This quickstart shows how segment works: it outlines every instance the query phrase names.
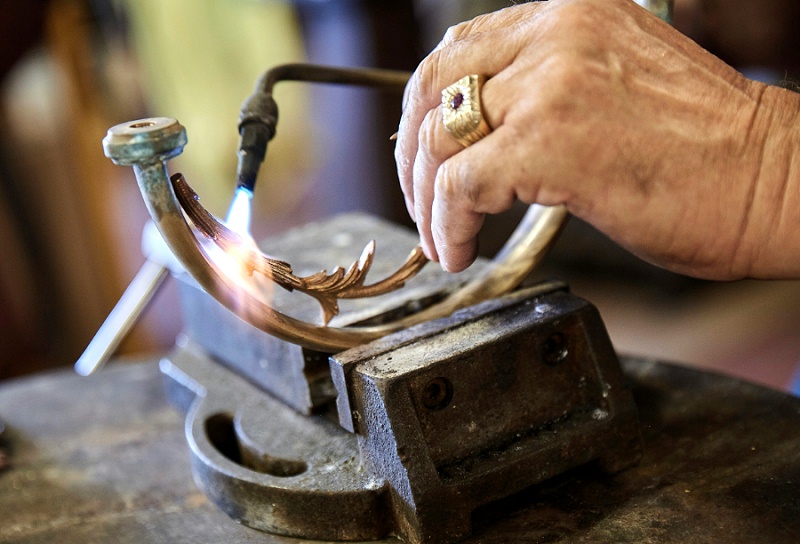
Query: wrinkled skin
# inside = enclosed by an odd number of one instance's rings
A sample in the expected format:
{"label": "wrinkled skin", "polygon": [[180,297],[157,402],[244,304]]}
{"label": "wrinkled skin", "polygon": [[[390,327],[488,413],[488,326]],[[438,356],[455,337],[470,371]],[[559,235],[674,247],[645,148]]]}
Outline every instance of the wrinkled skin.
{"label": "wrinkled skin", "polygon": [[[698,45],[629,0],[554,0],[518,5],[452,27],[437,48],[419,65],[407,88],[395,155],[408,210],[418,227],[425,253],[449,271],[460,271],[473,262],[477,252],[476,238],[485,214],[500,213],[518,200],[546,205],[562,205],[644,259],[677,272],[713,279],[800,277],[800,154],[800,94],[748,80]],[[441,90],[470,72],[489,77],[482,90],[483,112],[494,132],[464,149],[446,131],[441,121]]]}

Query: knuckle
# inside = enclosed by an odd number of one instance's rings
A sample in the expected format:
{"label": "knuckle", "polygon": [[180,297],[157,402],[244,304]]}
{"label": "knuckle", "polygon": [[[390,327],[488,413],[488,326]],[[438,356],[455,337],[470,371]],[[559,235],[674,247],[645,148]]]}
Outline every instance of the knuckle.
{"label": "knuckle", "polygon": [[441,91],[438,87],[438,80],[445,62],[441,51],[434,51],[424,59],[418,68],[418,77],[415,78],[415,93],[420,97],[438,97]]}
{"label": "knuckle", "polygon": [[608,4],[614,0],[565,0],[560,2],[549,1],[539,10],[533,12],[532,16],[522,19],[523,26],[529,34],[534,28],[536,42],[543,43],[549,42],[564,45],[570,45],[580,42],[585,33],[596,34],[603,33],[608,27],[608,19],[613,19],[615,15]]}
{"label": "knuckle", "polygon": [[[551,66],[547,68],[548,81],[548,85],[551,85],[556,95],[566,96],[570,96],[581,89],[585,83],[585,75],[581,70],[576,59],[568,55],[564,54],[550,60]],[[571,58],[563,58],[568,56]]]}
{"label": "knuckle", "polygon": [[439,50],[434,50],[420,62],[406,86],[404,93],[404,99],[403,116],[401,120],[401,129],[405,121],[413,121],[431,101],[440,97],[441,90],[437,88],[439,76],[446,61]]}
{"label": "knuckle", "polygon": [[598,23],[598,18],[600,11],[600,5],[592,0],[576,2],[576,1],[562,3],[558,11],[559,21],[566,24],[580,26],[592,23]]}
{"label": "knuckle", "polygon": [[450,26],[446,31],[440,46],[446,46],[484,30],[484,28],[491,17],[489,14],[483,14],[469,20]]}
{"label": "knuckle", "polygon": [[467,21],[450,26],[446,31],[440,45],[445,46],[449,45],[459,40],[468,30],[469,26],[471,22]]}

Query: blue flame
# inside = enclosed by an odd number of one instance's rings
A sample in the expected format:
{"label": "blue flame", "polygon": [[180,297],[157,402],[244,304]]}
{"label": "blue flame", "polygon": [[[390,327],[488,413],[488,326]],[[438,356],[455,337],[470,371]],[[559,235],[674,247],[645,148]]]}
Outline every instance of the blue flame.
{"label": "blue flame", "polygon": [[225,223],[227,227],[239,234],[249,236],[251,220],[251,210],[252,192],[243,187],[238,187],[235,192],[228,213]]}

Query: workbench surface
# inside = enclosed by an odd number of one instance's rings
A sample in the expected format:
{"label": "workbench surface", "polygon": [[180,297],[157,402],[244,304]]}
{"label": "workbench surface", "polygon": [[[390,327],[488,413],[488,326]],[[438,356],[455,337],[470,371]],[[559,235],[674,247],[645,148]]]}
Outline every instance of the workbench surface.
{"label": "workbench surface", "polygon": [[[645,454],[638,466],[613,476],[602,476],[592,466],[575,470],[512,498],[479,510],[475,516],[475,536],[464,542],[529,543],[800,543],[800,399],[718,375],[640,359],[624,358],[623,365],[639,407]],[[0,383],[0,418],[6,425],[0,443],[11,464],[0,472],[0,542],[29,543],[234,543],[287,543],[300,541],[263,534],[233,522],[213,506],[193,484],[181,415],[166,403],[156,362],[119,364],[87,379],[66,371]]]}

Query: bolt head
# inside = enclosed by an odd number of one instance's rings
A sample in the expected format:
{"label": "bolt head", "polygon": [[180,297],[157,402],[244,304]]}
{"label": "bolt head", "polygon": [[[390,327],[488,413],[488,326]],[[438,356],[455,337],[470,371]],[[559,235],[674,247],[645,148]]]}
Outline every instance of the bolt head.
{"label": "bolt head", "polygon": [[175,119],[164,117],[153,117],[119,124],[109,129],[103,141],[104,154],[116,164],[122,165],[145,164],[161,161],[165,161],[181,153],[187,142],[186,129]]}

